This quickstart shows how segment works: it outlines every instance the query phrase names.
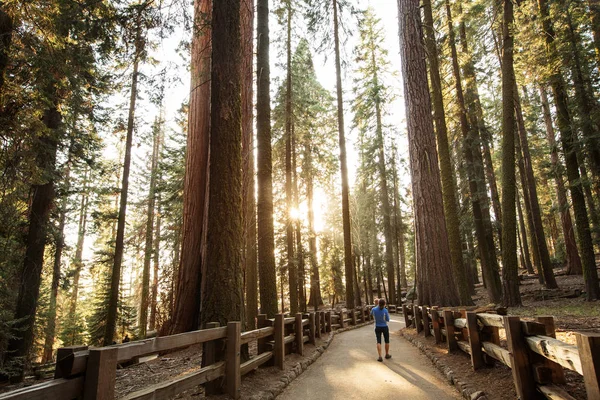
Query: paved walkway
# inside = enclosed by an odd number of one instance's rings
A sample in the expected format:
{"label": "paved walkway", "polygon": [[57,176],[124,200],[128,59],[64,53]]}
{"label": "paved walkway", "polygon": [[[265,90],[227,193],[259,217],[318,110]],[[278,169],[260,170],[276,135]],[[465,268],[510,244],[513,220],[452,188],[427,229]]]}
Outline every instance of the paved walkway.
{"label": "paved walkway", "polygon": [[452,386],[442,379],[442,376],[431,363],[419,350],[395,333],[404,325],[397,315],[392,315],[390,326],[390,352],[392,358],[381,363],[376,361],[377,356],[374,329],[372,325],[342,333],[335,336],[332,343],[325,353],[279,395],[278,399],[292,400],[319,399],[377,399],[395,399],[418,400],[422,399],[455,400],[461,398]]}

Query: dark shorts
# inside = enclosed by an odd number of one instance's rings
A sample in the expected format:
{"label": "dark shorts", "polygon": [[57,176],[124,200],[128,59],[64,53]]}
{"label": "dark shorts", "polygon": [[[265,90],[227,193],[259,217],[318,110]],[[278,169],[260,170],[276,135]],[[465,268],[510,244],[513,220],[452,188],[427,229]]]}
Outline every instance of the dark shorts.
{"label": "dark shorts", "polygon": [[381,344],[381,336],[383,333],[385,344],[389,343],[389,329],[386,325],[386,327],[377,327],[375,328],[375,332],[378,344]]}

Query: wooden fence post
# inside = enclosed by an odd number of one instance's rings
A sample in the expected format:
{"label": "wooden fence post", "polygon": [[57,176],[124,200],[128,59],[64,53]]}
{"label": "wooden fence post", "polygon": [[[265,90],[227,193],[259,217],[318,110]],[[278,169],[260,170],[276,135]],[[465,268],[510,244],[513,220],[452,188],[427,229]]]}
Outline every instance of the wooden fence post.
{"label": "wooden fence post", "polygon": [[339,321],[340,329],[343,329],[345,327],[344,316],[345,313],[344,313],[343,309],[339,311]]}
{"label": "wooden fence post", "polygon": [[415,305],[413,307],[413,313],[414,321],[417,332],[418,333],[420,333],[422,329],[421,322],[421,315],[420,311],[419,306]]}
{"label": "wooden fence post", "polygon": [[600,334],[575,333],[582,366],[585,386],[588,399],[600,399]]}
{"label": "wooden fence post", "polygon": [[512,373],[518,398],[522,400],[527,400],[537,398],[536,382],[534,381],[528,353],[529,351],[522,331],[521,322],[519,317],[507,316],[503,317],[506,334],[506,338],[512,366]]}
{"label": "wooden fence post", "polygon": [[408,308],[404,303],[402,306],[402,311],[404,318],[405,323],[405,327],[408,328],[410,325],[410,321],[408,313]]}
{"label": "wooden fence post", "polygon": [[304,331],[302,322],[303,318],[303,316],[300,312],[295,315],[295,327],[294,332],[295,330],[296,348],[296,353],[302,356],[303,354],[303,346],[304,342],[303,337],[303,331]]}
{"label": "wooden fence post", "polygon": [[274,365],[280,369],[284,368],[285,347],[284,340],[284,314],[278,314],[275,316],[274,327]]}
{"label": "wooden fence post", "polygon": [[65,377],[63,373],[63,369],[62,368],[64,363],[69,363],[68,358],[76,352],[81,351],[87,350],[89,346],[72,346],[68,347],[64,347],[57,350],[57,354],[55,370],[54,379],[57,379]]}
{"label": "wooden fence post", "polygon": [[351,316],[351,322],[353,326],[356,326],[357,322],[356,315],[356,309],[354,308],[350,310]]}
{"label": "wooden fence post", "polygon": [[315,334],[315,338],[321,338],[321,328],[322,330],[321,321],[321,313],[317,311],[317,312],[314,313],[315,317],[314,318]]}
{"label": "wooden fence post", "polygon": [[326,332],[331,332],[332,330],[332,311],[330,310],[328,311],[327,311],[325,315],[326,319]]}
{"label": "wooden fence post", "polygon": [[444,323],[446,331],[446,337],[448,349],[449,352],[456,350],[458,348],[457,341],[455,335],[454,318],[453,311],[449,310],[444,310],[443,313]]}
{"label": "wooden fence post", "polygon": [[112,400],[115,396],[115,387],[117,363],[118,348],[114,347],[104,347],[104,348],[90,349],[89,353],[84,385],[84,398],[87,400]]}
{"label": "wooden fence post", "polygon": [[484,364],[482,346],[478,328],[477,317],[477,312],[467,312],[466,315],[468,336],[471,350],[471,357],[472,365],[474,370],[480,369]]}
{"label": "wooden fence post", "polygon": [[[220,357],[219,353],[221,348],[218,348],[219,343],[216,341],[210,341],[203,344],[202,365],[204,367],[211,365],[217,362]],[[212,381],[205,384],[205,393],[208,395],[213,395],[220,394],[221,390],[222,379],[217,379]],[[219,328],[220,324],[219,322],[210,322],[205,324],[205,329]]]}
{"label": "wooden fence post", "polygon": [[435,307],[431,309],[431,314],[433,329],[434,331],[435,343],[438,344],[442,342],[442,336],[440,327],[440,323],[438,311]]}
{"label": "wooden fence post", "polygon": [[317,333],[316,320],[317,322],[316,316],[314,312],[310,312],[309,315],[309,343],[315,345],[316,341],[316,331]]}
{"label": "wooden fence post", "polygon": [[240,360],[241,342],[241,322],[237,321],[235,322],[228,322],[227,327],[227,337],[226,360],[226,387],[228,396],[236,400],[240,398],[241,382]]}
{"label": "wooden fence post", "polygon": [[[564,370],[562,366],[544,357],[539,357],[544,359],[544,366],[548,368],[552,371],[552,382],[555,383],[563,384],[566,382],[564,372]],[[540,316],[536,318],[536,321],[544,325],[546,332],[546,336],[556,338],[555,330],[554,317],[550,316]]]}
{"label": "wooden fence post", "polygon": [[363,306],[361,306],[360,311],[360,319],[361,323],[364,323],[365,321],[365,307]]}
{"label": "wooden fence post", "polygon": [[423,322],[424,336],[426,337],[431,336],[430,320],[428,310],[429,306],[422,306],[422,316]]}

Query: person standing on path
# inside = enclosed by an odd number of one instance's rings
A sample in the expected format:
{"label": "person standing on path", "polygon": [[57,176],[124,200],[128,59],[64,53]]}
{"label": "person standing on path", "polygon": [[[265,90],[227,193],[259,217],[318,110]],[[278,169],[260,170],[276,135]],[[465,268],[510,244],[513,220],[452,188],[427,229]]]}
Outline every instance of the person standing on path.
{"label": "person standing on path", "polygon": [[371,312],[375,320],[375,331],[377,342],[377,349],[379,357],[377,361],[382,362],[383,360],[381,354],[381,337],[383,333],[385,344],[385,351],[386,353],[385,358],[388,359],[392,357],[389,353],[389,328],[387,324],[390,320],[388,311],[385,307],[385,300],[380,298],[379,302],[378,307],[374,307]]}

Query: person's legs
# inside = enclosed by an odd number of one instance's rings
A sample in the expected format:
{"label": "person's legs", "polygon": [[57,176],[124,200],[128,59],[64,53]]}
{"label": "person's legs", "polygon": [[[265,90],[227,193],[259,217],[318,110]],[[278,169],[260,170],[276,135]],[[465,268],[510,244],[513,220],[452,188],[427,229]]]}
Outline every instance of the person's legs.
{"label": "person's legs", "polygon": [[391,358],[391,356],[389,353],[389,328],[387,327],[385,327],[383,331],[384,340],[385,342],[385,346],[386,358]]}
{"label": "person's legs", "polygon": [[377,342],[378,360],[378,361],[382,361],[381,352],[381,337],[384,332],[381,328],[376,327],[375,330],[375,331]]}

